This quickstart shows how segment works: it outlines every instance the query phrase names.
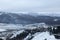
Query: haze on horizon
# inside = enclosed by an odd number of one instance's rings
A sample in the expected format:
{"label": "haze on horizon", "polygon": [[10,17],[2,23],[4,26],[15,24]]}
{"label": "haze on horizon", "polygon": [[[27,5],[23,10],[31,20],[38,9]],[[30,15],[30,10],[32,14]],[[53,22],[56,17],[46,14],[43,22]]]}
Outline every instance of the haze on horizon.
{"label": "haze on horizon", "polygon": [[0,0],[0,11],[13,12],[56,12],[60,13],[60,0]]}

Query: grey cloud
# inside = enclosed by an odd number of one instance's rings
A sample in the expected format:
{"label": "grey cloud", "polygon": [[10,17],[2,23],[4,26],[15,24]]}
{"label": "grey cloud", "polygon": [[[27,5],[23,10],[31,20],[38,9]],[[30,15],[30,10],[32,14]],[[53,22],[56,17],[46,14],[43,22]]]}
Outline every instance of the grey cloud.
{"label": "grey cloud", "polygon": [[60,12],[60,0],[0,0],[0,11],[15,12],[17,12],[21,11],[26,12],[24,11],[28,12],[32,11],[37,12]]}

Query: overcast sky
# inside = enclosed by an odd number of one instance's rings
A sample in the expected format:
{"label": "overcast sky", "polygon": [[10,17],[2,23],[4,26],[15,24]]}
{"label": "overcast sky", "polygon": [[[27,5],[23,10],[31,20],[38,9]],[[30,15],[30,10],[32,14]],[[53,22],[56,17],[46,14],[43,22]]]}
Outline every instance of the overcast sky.
{"label": "overcast sky", "polygon": [[60,0],[0,0],[0,11],[15,12],[60,12]]}

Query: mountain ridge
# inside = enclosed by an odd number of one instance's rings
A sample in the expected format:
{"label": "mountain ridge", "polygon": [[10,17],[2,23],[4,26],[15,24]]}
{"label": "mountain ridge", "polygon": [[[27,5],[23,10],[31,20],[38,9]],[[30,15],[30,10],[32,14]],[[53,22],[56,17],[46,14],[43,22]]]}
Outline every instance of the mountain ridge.
{"label": "mountain ridge", "polygon": [[[18,24],[28,24],[39,23],[43,23],[43,22],[47,24],[60,24],[60,17],[56,17],[55,15],[55,17],[49,16],[44,15],[46,16],[39,15],[37,16],[26,14],[21,14],[9,13],[2,13],[0,16],[0,23],[5,23]],[[54,20],[57,19],[57,21]]]}

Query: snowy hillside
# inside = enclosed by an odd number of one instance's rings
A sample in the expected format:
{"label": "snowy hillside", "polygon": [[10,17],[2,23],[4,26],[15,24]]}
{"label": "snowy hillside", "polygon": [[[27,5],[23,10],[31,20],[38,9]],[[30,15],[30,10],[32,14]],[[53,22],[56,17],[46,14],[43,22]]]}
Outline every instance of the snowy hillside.
{"label": "snowy hillside", "polygon": [[41,33],[36,35],[32,40],[56,40],[58,39],[54,39],[56,38],[54,36],[49,34],[49,32],[43,32]]}
{"label": "snowy hillside", "polygon": [[19,24],[21,25],[17,24],[6,24],[0,23],[0,37],[2,38],[6,38],[8,40],[18,40],[16,39],[21,40],[47,40],[45,39],[50,40],[56,40],[54,36],[55,35],[50,35],[50,33],[49,33],[47,28],[51,26],[44,24],[46,23],[37,23],[25,25]]}
{"label": "snowy hillside", "polygon": [[[29,24],[29,25],[25,25],[24,27],[23,25],[20,24],[19,26],[18,24],[3,24],[3,23],[0,23],[0,27],[1,29],[0,29],[0,32],[3,32],[1,34],[4,35],[4,36],[8,34],[13,36],[11,38],[17,37],[17,35],[20,35],[21,33],[25,33],[24,35],[26,34],[26,37],[28,34],[31,34],[32,35],[35,34],[36,32],[43,32],[44,31],[44,28],[46,28],[49,27],[45,23],[35,23],[35,24]],[[5,33],[3,34],[3,33]],[[38,25],[37,24],[38,24]],[[45,26],[46,26],[46,27]],[[11,32],[11,33],[10,33]],[[27,34],[26,33],[27,33]],[[13,34],[13,35],[12,34]],[[32,37],[32,36],[31,37]]]}

